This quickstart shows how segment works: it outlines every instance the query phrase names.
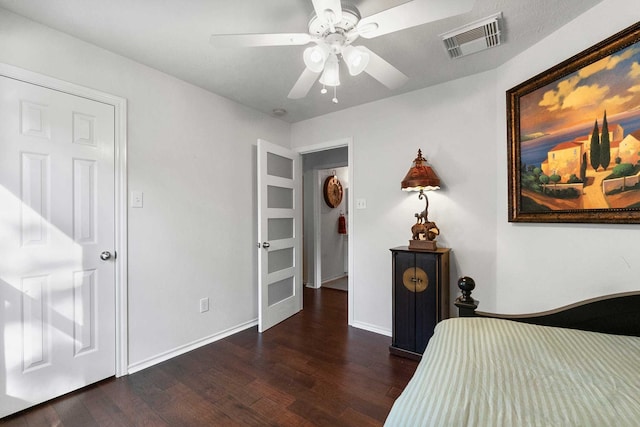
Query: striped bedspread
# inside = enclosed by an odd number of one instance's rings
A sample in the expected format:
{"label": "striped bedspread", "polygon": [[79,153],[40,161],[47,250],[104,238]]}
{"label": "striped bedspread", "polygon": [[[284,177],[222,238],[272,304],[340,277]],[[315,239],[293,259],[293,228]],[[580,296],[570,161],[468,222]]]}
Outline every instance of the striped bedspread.
{"label": "striped bedspread", "polygon": [[384,426],[563,426],[640,426],[640,338],[613,335],[525,324],[507,320],[474,318],[447,319],[439,324],[412,379],[394,404]]}

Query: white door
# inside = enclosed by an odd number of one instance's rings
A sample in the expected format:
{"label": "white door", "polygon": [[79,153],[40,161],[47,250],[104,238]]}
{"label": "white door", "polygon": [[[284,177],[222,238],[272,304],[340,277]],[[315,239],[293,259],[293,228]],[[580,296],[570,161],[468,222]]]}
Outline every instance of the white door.
{"label": "white door", "polygon": [[108,105],[5,77],[0,77],[0,316],[2,337],[0,351],[0,417],[7,415],[108,377],[115,375],[114,178],[114,106]]}
{"label": "white door", "polygon": [[258,169],[257,173],[258,205],[258,284],[259,306],[259,331],[262,332],[300,311],[302,307],[302,203],[301,181],[302,172],[300,155],[282,147],[263,140],[258,140]]}

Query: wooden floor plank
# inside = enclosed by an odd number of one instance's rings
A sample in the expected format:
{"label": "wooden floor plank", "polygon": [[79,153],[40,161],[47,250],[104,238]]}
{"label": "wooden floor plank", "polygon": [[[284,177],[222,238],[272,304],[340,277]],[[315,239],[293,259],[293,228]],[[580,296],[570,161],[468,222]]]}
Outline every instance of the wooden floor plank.
{"label": "wooden floor plank", "polygon": [[390,338],[347,326],[347,292],[330,289],[304,289],[304,311],[260,334],[254,327],[131,375],[116,379],[112,378],[6,418],[0,420],[0,425],[23,427],[57,426],[64,427],[83,426],[206,426],[210,425],[301,426],[381,426],[394,401],[404,388],[415,370],[418,362],[389,355]]}

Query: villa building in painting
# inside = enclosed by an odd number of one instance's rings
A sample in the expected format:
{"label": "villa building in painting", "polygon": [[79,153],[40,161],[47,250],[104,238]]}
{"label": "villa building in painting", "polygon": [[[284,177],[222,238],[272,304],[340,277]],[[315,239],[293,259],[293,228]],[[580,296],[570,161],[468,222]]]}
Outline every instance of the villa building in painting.
{"label": "villa building in painting", "polygon": [[555,174],[561,176],[561,182],[567,182],[572,175],[580,176],[580,170],[584,149],[584,145],[578,141],[569,141],[558,144],[548,152],[548,157],[541,165],[541,169],[545,175],[549,176]]}
{"label": "villa building in painting", "polygon": [[621,160],[621,163],[637,164],[640,159],[640,129],[626,136],[620,143],[618,149],[618,156]]}
{"label": "villa building in painting", "polygon": [[[555,174],[559,175],[561,178],[560,182],[567,182],[573,174],[579,178],[583,155],[585,152],[587,164],[590,164],[590,157],[591,135],[587,135],[571,141],[563,142],[555,146],[548,151],[547,159],[542,162],[541,169],[545,175],[549,176]],[[623,127],[618,124],[611,124],[609,128],[610,154],[612,161],[618,157],[620,157],[622,163],[630,163],[635,164],[640,157],[638,153],[640,150],[640,131],[631,134],[623,139],[624,131]],[[599,133],[599,139],[601,140],[603,134]]]}

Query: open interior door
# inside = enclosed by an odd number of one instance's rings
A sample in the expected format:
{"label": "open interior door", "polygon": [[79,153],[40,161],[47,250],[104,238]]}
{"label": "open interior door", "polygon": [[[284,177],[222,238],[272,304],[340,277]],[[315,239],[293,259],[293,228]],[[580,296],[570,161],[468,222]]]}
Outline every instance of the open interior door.
{"label": "open interior door", "polygon": [[259,307],[259,332],[262,332],[300,311],[302,306],[302,172],[300,155],[283,147],[259,139],[257,147],[258,153],[257,184],[258,194],[258,285]]}

